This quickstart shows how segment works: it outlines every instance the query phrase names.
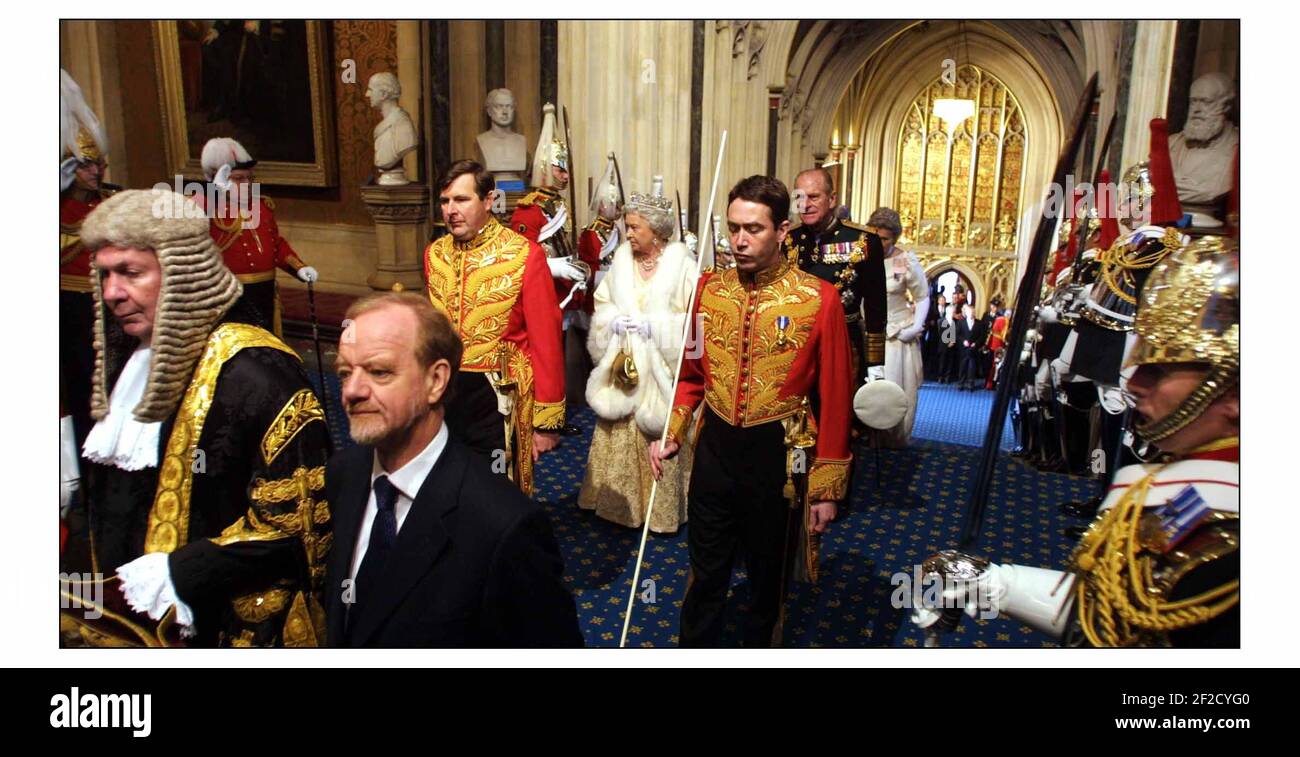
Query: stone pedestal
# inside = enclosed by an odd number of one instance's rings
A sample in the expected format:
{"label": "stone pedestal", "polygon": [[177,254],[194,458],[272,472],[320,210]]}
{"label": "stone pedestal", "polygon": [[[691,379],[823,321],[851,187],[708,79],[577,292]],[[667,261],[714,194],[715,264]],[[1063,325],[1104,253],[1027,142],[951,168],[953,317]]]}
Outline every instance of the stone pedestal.
{"label": "stone pedestal", "polygon": [[424,287],[422,269],[422,258],[429,236],[429,188],[423,184],[384,186],[370,184],[362,188],[362,196],[376,225],[377,256],[375,270],[367,279],[367,284],[375,290],[389,290],[398,282],[405,290],[421,291]]}

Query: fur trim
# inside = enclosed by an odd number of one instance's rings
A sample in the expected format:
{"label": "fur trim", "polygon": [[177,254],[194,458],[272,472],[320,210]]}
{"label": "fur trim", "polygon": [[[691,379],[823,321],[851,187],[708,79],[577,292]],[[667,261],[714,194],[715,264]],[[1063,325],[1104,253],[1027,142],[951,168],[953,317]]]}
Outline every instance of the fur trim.
{"label": "fur trim", "polygon": [[[667,418],[680,347],[677,343],[686,315],[672,311],[675,297],[686,277],[694,285],[695,261],[684,244],[675,241],[665,247],[647,299],[656,306],[647,312],[639,309],[636,294],[636,266],[629,243],[625,241],[615,251],[610,271],[602,280],[588,337],[588,348],[596,367],[588,379],[586,399],[597,415],[607,420],[621,420],[634,413],[640,431],[650,436],[661,433]],[[635,388],[627,390],[611,381],[611,369],[625,342],[637,365],[641,379]],[[637,334],[621,337],[613,333],[612,324],[622,314],[651,322],[652,338],[648,341]]]}

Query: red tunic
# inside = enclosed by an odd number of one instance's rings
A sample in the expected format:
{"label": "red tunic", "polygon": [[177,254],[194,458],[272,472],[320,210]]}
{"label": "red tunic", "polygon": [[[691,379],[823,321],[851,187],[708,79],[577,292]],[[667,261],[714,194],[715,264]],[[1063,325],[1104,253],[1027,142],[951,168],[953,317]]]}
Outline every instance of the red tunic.
{"label": "red tunic", "polygon": [[[852,453],[849,446],[853,368],[846,320],[837,290],[829,283],[784,262],[758,275],[755,281],[744,282],[736,269],[707,273],[700,279],[687,353],[683,363],[669,426],[669,438],[681,444],[695,408],[703,401],[714,414],[733,426],[749,427],[794,416],[815,387],[821,403],[815,421],[816,455],[809,469],[809,500],[840,500],[846,497]],[[692,357],[690,345],[703,344],[698,357]],[[783,330],[780,319],[788,319]]]}
{"label": "red tunic", "polygon": [[[269,198],[261,197],[256,218],[241,219],[235,208],[227,208],[219,217],[213,216],[210,221],[211,235],[221,250],[225,265],[245,283],[273,280],[276,267],[295,275],[305,264],[280,234],[273,212],[274,204]],[[194,198],[202,203],[202,196]]]}
{"label": "red tunic", "polygon": [[429,244],[423,260],[430,301],[448,315],[464,342],[461,370],[482,373],[500,371],[503,357],[519,387],[516,420],[520,470],[516,480],[526,492],[531,492],[531,457],[524,444],[531,444],[531,430],[557,431],[564,426],[565,390],[561,316],[543,249],[491,219],[472,241],[459,244],[449,234]]}
{"label": "red tunic", "polygon": [[90,253],[82,245],[80,235],[81,225],[87,215],[105,198],[111,194],[102,191],[85,199],[74,198],[75,192],[70,191],[60,198],[59,214],[60,218],[60,289],[65,291],[92,292]]}

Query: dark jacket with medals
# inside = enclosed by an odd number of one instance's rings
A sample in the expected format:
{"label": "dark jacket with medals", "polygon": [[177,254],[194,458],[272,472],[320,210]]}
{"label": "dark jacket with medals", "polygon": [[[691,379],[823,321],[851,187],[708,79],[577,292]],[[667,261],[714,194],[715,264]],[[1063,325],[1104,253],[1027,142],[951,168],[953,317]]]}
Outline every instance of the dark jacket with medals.
{"label": "dark jacket with medals", "polygon": [[845,314],[859,380],[865,373],[866,367],[884,365],[887,306],[883,247],[878,236],[859,225],[833,218],[820,234],[805,225],[791,230],[785,241],[786,258],[804,271],[833,284],[838,292]]}

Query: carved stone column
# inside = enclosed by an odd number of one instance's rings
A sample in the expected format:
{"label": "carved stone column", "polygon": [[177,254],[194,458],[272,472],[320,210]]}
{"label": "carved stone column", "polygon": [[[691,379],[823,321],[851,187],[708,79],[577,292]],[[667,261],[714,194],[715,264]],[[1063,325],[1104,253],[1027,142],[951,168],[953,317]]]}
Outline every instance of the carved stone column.
{"label": "carved stone column", "polygon": [[429,236],[429,188],[423,184],[384,186],[370,184],[362,188],[362,196],[376,225],[377,256],[375,270],[367,279],[367,284],[377,290],[390,290],[395,283],[400,283],[404,289],[419,291],[423,288],[422,258]]}

